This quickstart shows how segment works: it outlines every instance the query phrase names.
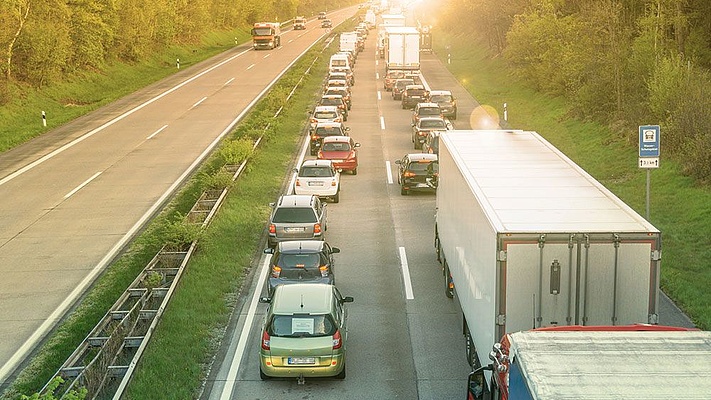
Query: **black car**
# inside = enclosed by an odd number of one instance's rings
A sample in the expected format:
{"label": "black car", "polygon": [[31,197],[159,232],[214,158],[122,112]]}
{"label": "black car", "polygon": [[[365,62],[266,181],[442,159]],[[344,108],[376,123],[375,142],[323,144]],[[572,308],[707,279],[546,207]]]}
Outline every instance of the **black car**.
{"label": "black car", "polygon": [[401,79],[397,79],[394,83],[392,89],[391,95],[393,100],[402,100],[402,94],[405,89],[407,85],[413,85],[415,80],[406,78]]}
{"label": "black car", "polygon": [[422,146],[422,153],[438,154],[439,146],[439,141],[440,131],[430,131],[427,136]]}
{"label": "black car", "polygon": [[321,26],[323,28],[332,28],[332,21],[329,19],[324,19],[323,21],[322,19]]}
{"label": "black car", "polygon": [[423,143],[424,143],[428,133],[432,131],[444,131],[450,128],[447,123],[443,118],[437,117],[420,117],[412,127],[412,135],[411,140],[415,149],[421,149]]}
{"label": "black car", "polygon": [[438,166],[437,155],[426,153],[414,153],[405,155],[403,158],[395,162],[398,166],[398,182],[400,185],[400,191],[401,195],[407,195],[413,190],[436,190],[437,185]]}
{"label": "black car", "polygon": [[415,107],[418,103],[426,102],[428,98],[428,93],[423,85],[407,85],[404,90],[401,97],[401,105],[403,109],[411,109]]}
{"label": "black car", "polygon": [[317,155],[321,147],[324,137],[331,136],[348,136],[347,132],[351,129],[338,122],[323,122],[317,124],[313,131],[311,132],[310,141],[310,155]]}
{"label": "black car", "polygon": [[267,284],[268,295],[271,297],[275,288],[280,284],[301,283],[316,283],[335,284],[333,255],[340,252],[339,248],[330,246],[326,241],[304,240],[306,241],[290,241],[278,243],[277,247],[264,249],[264,253],[272,254],[269,269],[270,273]]}

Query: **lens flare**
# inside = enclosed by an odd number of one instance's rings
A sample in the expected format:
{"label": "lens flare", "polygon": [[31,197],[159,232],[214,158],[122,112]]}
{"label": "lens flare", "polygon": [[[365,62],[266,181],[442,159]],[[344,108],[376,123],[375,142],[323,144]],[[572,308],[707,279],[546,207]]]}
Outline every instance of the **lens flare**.
{"label": "lens flare", "polygon": [[498,113],[494,107],[487,105],[480,105],[473,110],[469,118],[471,129],[498,129],[500,128],[499,124],[500,120]]}

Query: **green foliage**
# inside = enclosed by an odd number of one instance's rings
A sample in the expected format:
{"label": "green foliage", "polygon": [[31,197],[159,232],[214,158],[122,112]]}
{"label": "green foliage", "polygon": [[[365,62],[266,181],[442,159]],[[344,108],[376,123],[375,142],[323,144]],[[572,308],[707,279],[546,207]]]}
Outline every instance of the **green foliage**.
{"label": "green foliage", "polygon": [[235,165],[240,163],[249,157],[253,152],[253,142],[247,138],[240,138],[242,139],[232,140],[227,142],[222,145],[218,151],[218,156],[223,164],[231,164]]}
{"label": "green foliage", "polygon": [[[57,377],[51,381],[47,387],[45,394],[40,395],[39,393],[35,393],[30,396],[23,395],[19,398],[22,400],[57,400],[58,398],[53,395],[54,391],[62,385],[64,381],[61,377]],[[86,399],[88,392],[86,388],[82,388],[78,391],[72,390],[62,397],[63,400],[82,400]]]}

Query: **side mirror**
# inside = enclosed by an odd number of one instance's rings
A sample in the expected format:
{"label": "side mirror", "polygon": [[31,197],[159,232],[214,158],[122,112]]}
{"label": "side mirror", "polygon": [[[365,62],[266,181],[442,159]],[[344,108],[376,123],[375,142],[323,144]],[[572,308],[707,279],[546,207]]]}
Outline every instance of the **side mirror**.
{"label": "side mirror", "polygon": [[354,302],[354,298],[351,296],[345,296],[342,300],[341,302],[344,303],[350,303]]}
{"label": "side mirror", "polygon": [[269,248],[265,248],[263,251],[264,254],[274,254],[275,252],[276,251],[272,248],[268,247]]}
{"label": "side mirror", "polygon": [[269,203],[270,208],[271,207],[273,207],[277,204],[274,202],[273,202]]}
{"label": "side mirror", "polygon": [[259,302],[262,303],[270,303],[271,299],[270,297],[260,297]]}
{"label": "side mirror", "polygon": [[350,131],[350,127],[346,127],[345,130],[346,131]]}
{"label": "side mirror", "polygon": [[331,254],[335,254],[340,253],[340,248],[336,247],[332,247],[331,250]]}
{"label": "side mirror", "polygon": [[361,147],[360,142],[359,144],[358,142],[354,144],[354,147],[357,148]]}
{"label": "side mirror", "polygon": [[400,165],[401,163],[402,165],[402,161],[400,160],[396,160],[395,163],[396,164]]}
{"label": "side mirror", "polygon": [[299,170],[298,168],[294,168],[293,171],[294,172],[298,174]]}

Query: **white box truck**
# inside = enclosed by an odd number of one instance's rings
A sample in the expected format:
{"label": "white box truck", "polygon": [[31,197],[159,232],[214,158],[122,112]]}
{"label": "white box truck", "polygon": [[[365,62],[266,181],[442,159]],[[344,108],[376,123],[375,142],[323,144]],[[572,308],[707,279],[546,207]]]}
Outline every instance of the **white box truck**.
{"label": "white box truck", "polygon": [[406,24],[406,17],[401,14],[383,14],[381,16],[383,23],[381,24],[385,27],[404,27]]}
{"label": "white box truck", "polygon": [[340,51],[352,51],[355,56],[359,52],[358,45],[358,39],[357,32],[353,31],[354,32],[341,32],[340,37],[339,47]]}
{"label": "white box truck", "polygon": [[386,27],[386,71],[394,69],[403,70],[420,70],[419,31],[413,27]]}
{"label": "white box truck", "polygon": [[[492,350],[491,364],[469,374],[467,399],[482,400],[495,400],[516,399],[524,400],[571,399],[708,399],[711,392],[711,332],[664,326],[639,324],[623,326],[580,327],[558,327],[507,334]],[[494,375],[483,371],[497,371]]]}
{"label": "white box truck", "polygon": [[485,363],[492,345],[506,333],[559,325],[615,325],[637,323],[657,323],[658,292],[661,256],[661,236],[658,230],[537,133],[528,131],[476,130],[452,130],[440,134],[438,187],[436,197],[435,248],[443,269],[445,292],[459,301],[463,314],[468,361],[474,366]]}

